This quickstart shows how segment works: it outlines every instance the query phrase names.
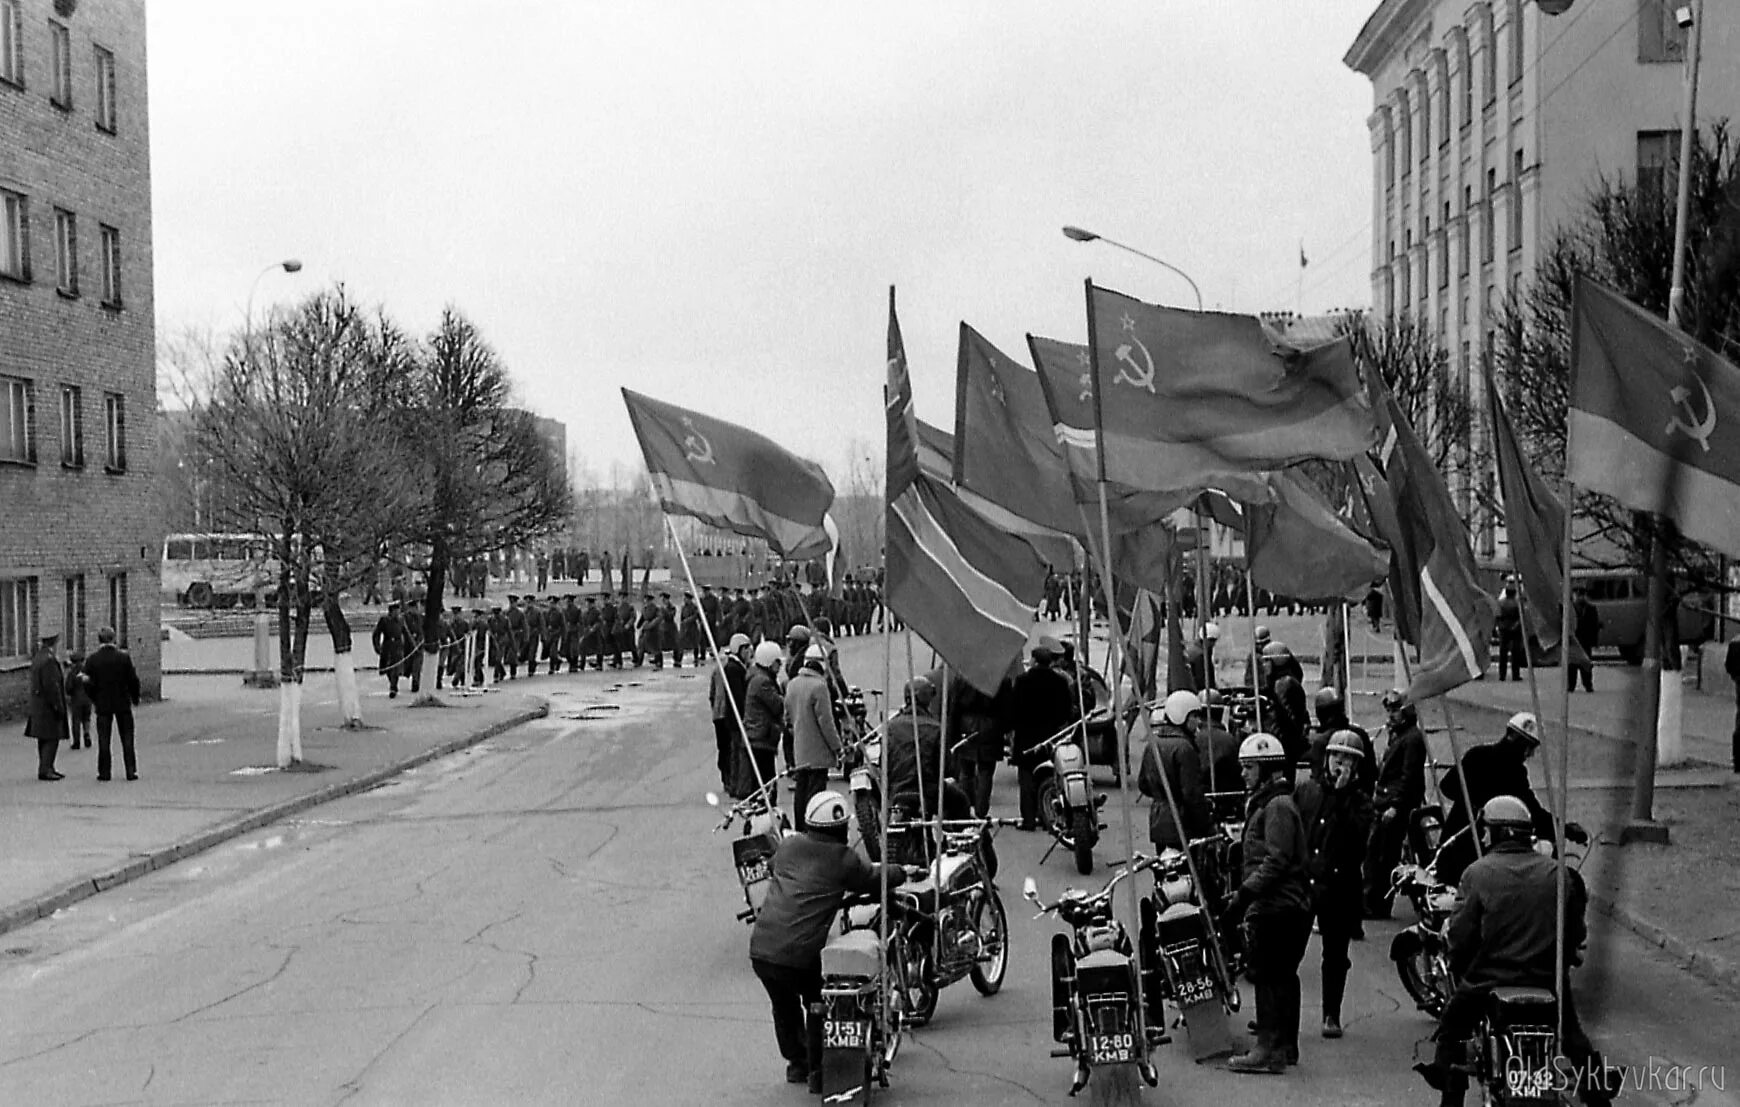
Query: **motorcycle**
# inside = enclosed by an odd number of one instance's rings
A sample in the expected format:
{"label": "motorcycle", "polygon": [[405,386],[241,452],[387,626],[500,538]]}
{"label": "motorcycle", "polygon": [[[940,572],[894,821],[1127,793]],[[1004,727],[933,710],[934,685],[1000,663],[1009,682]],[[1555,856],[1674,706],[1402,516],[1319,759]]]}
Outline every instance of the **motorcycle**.
{"label": "motorcycle", "polygon": [[[981,995],[990,996],[1000,990],[1008,962],[1009,929],[1005,909],[991,877],[987,860],[988,834],[992,827],[1018,825],[1019,820],[988,818],[963,819],[915,819],[900,825],[912,833],[931,829],[938,835],[938,850],[923,879],[891,888],[892,918],[907,951],[909,1002],[906,1008],[910,1025],[925,1025],[933,1016],[941,989],[967,978]],[[849,908],[842,916],[842,930],[875,928],[879,921],[879,904]],[[934,955],[940,928],[940,958]]]}
{"label": "motorcycle", "polygon": [[1138,855],[1125,864],[1096,894],[1069,888],[1049,906],[1040,899],[1036,883],[1030,876],[1023,881],[1023,896],[1040,908],[1040,916],[1054,914],[1072,929],[1071,935],[1053,934],[1051,949],[1054,1039],[1064,1045],[1051,1055],[1075,1059],[1071,1097],[1088,1084],[1094,1066],[1134,1064],[1150,1088],[1158,1084],[1158,1073],[1151,1059],[1152,1048],[1167,1041],[1163,1020],[1151,1017],[1160,1008],[1158,966],[1149,963],[1144,970],[1145,1012],[1138,1009],[1134,951],[1127,931],[1112,915],[1112,895],[1122,880],[1157,866],[1157,859]]}
{"label": "motorcycle", "polygon": [[1417,920],[1392,938],[1390,953],[1402,985],[1421,1011],[1436,1019],[1457,985],[1449,964],[1448,923],[1458,901],[1458,889],[1438,879],[1435,865],[1444,848],[1468,832],[1466,827],[1439,844],[1431,860],[1424,865],[1405,860],[1394,869],[1391,894],[1405,896],[1412,906]]}
{"label": "motorcycle", "polygon": [[851,685],[834,701],[833,712],[836,725],[842,741],[838,770],[847,776],[862,764],[862,744],[869,729],[867,725],[868,711],[864,690],[856,685]]}
{"label": "motorcycle", "polygon": [[[886,946],[876,930],[866,927],[848,927],[828,939],[821,952],[822,988],[819,1002],[809,1013],[821,1023],[821,1094],[823,1103],[849,1102],[869,1095],[873,1086],[889,1087],[888,1072],[898,1053],[903,1029],[910,1021],[912,953],[900,928],[891,929]],[[848,897],[843,918],[868,907],[872,913],[879,908],[879,896]]]}
{"label": "motorcycle", "polygon": [[[734,863],[747,907],[735,917],[753,925],[765,894],[765,886],[770,877],[770,860],[779,843],[792,831],[789,819],[782,810],[769,802],[769,793],[781,777],[776,775],[760,789],[729,806],[720,823],[713,828],[714,834],[741,820],[741,834],[732,841]],[[709,805],[719,807],[723,802],[717,793],[708,792],[705,797]]]}
{"label": "motorcycle", "polygon": [[1042,865],[1059,844],[1073,852],[1078,872],[1085,875],[1093,872],[1093,853],[1100,829],[1099,810],[1108,799],[1105,793],[1094,795],[1088,775],[1087,761],[1079,736],[1083,724],[1077,722],[1032,749],[1029,757],[1049,752],[1050,757],[1033,768],[1040,821],[1056,841],[1041,859]]}

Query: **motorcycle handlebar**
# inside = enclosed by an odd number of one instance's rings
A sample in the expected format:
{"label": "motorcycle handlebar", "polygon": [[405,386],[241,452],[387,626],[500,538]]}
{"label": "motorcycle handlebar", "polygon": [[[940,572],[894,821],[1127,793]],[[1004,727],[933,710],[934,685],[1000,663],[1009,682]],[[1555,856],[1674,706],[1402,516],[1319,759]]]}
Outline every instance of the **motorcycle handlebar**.
{"label": "motorcycle handlebar", "polygon": [[[1111,867],[1119,869],[1098,892],[1074,902],[1074,906],[1096,909],[1109,901],[1113,892],[1122,881],[1141,872],[1155,868],[1159,862],[1159,858],[1137,853],[1130,859],[1112,863]],[[1061,897],[1050,904],[1046,904],[1034,895],[1033,902],[1041,908],[1041,913],[1054,913],[1068,901]]]}

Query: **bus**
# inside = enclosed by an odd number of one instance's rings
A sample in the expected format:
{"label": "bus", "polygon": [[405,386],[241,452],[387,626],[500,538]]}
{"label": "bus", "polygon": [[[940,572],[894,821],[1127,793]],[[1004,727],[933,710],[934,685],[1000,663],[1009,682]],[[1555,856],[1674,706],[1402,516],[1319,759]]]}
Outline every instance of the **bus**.
{"label": "bus", "polygon": [[[1603,621],[1596,647],[1614,647],[1628,664],[1640,664],[1643,658],[1647,585],[1646,574],[1634,569],[1573,569],[1572,586],[1583,590]],[[1682,644],[1695,646],[1712,639],[1716,633],[1715,599],[1711,595],[1699,593],[1683,596],[1676,611],[1679,639]]]}
{"label": "bus", "polygon": [[182,606],[209,609],[252,605],[259,594],[266,594],[267,603],[275,593],[279,568],[267,535],[245,533],[178,533],[165,536],[162,559],[161,592],[165,600]]}

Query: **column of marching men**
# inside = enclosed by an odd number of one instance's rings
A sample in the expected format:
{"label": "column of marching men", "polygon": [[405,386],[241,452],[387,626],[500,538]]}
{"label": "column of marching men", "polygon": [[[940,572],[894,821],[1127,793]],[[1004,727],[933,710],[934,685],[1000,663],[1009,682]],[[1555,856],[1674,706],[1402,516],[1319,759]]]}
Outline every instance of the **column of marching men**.
{"label": "column of marching men", "polygon": [[[669,592],[627,591],[537,596],[508,594],[504,604],[454,604],[440,616],[436,688],[473,689],[566,669],[568,673],[629,666],[662,670],[667,660],[675,668],[706,663],[710,656],[701,616],[722,645],[741,633],[754,643],[783,640],[786,627],[825,617],[839,635],[863,635],[884,624],[879,589],[876,583],[849,581],[833,591],[775,581],[751,589],[702,586],[699,597],[685,590],[680,609]],[[378,619],[372,637],[379,672],[395,699],[402,680],[413,694],[421,691],[425,617],[421,601],[394,599]]]}

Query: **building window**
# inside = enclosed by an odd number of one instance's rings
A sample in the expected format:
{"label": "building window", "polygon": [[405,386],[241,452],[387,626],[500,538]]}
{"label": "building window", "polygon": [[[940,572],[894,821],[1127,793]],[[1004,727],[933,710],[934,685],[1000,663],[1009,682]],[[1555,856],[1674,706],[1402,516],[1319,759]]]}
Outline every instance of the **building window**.
{"label": "building window", "polygon": [[1511,186],[1510,209],[1510,248],[1512,252],[1521,251],[1523,244],[1522,178],[1524,167],[1524,153],[1519,149],[1513,153],[1513,174]]}
{"label": "building window", "polygon": [[1513,86],[1521,82],[1524,70],[1525,48],[1523,33],[1523,7],[1520,0],[1509,0],[1510,22],[1509,83]]}
{"label": "building window", "polygon": [[1671,176],[1677,166],[1680,132],[1676,130],[1663,131],[1641,131],[1637,133],[1636,148],[1636,187],[1641,194],[1659,199],[1667,194]]}
{"label": "building window", "polygon": [[1420,128],[1419,161],[1423,170],[1428,164],[1431,147],[1431,118],[1432,114],[1430,93],[1429,90],[1422,94],[1420,109]]}
{"label": "building window", "polygon": [[0,0],[0,80],[22,88],[24,84],[22,7],[18,0]]}
{"label": "building window", "polygon": [[35,438],[34,386],[32,381],[21,378],[0,376],[0,461],[31,464],[36,461]]}
{"label": "building window", "polygon": [[51,20],[49,24],[51,55],[51,103],[63,109],[70,109],[72,105],[71,37],[68,28],[63,24]]}
{"label": "building window", "polygon": [[66,577],[64,583],[63,630],[63,644],[68,651],[85,651],[87,647],[87,612],[85,578],[81,574]]}
{"label": "building window", "polygon": [[125,397],[119,393],[104,393],[105,433],[105,468],[111,472],[123,472],[127,469],[125,414]]}
{"label": "building window", "polygon": [[1460,85],[1462,96],[1462,112],[1460,124],[1463,129],[1469,128],[1472,122],[1474,101],[1473,96],[1474,79],[1470,49],[1465,34],[1460,39],[1458,47]]}
{"label": "building window", "polygon": [[1482,15],[1483,27],[1483,101],[1488,107],[1496,102],[1497,73],[1496,34],[1491,8],[1487,6]]}
{"label": "building window", "polygon": [[96,126],[105,132],[114,133],[117,128],[117,106],[115,60],[113,53],[101,47],[95,47],[94,52],[95,64]]}
{"label": "building window", "polygon": [[61,464],[69,468],[80,468],[84,466],[82,408],[82,390],[79,386],[63,385],[61,391],[60,427],[61,431]]}
{"label": "building window", "polygon": [[106,225],[100,225],[100,252],[103,269],[102,303],[106,306],[119,307],[122,301],[120,232],[116,228]]}
{"label": "building window", "polygon": [[1684,60],[1687,44],[1687,31],[1679,26],[1674,11],[1678,0],[1638,0],[1638,61],[1644,63],[1678,63]]}
{"label": "building window", "polygon": [[38,590],[36,578],[0,579],[0,658],[11,660],[28,658],[37,640],[37,606]]}
{"label": "building window", "polygon": [[1450,270],[1449,264],[1451,205],[1447,200],[1443,206],[1442,239],[1438,253],[1438,283],[1440,289],[1448,289]]}
{"label": "building window", "polygon": [[1463,277],[1468,276],[1470,265],[1470,243],[1472,232],[1472,216],[1471,186],[1464,186],[1463,226],[1459,244],[1459,275]]}
{"label": "building window", "polygon": [[106,625],[114,629],[117,636],[117,644],[123,648],[128,646],[128,579],[125,571],[108,575],[108,600]]}
{"label": "building window", "polygon": [[55,212],[56,230],[55,248],[56,252],[56,270],[57,290],[66,295],[75,297],[78,293],[77,243],[76,218],[72,212],[57,208]]}
{"label": "building window", "polygon": [[30,280],[28,199],[22,194],[0,189],[0,275],[23,281]]}
{"label": "building window", "polygon": [[1405,177],[1412,159],[1412,115],[1410,101],[1406,94],[1402,93],[1398,98],[1398,114],[1400,122],[1397,130],[1399,155]]}
{"label": "building window", "polygon": [[1488,169],[1482,215],[1483,225],[1483,235],[1481,261],[1489,264],[1493,259],[1495,236],[1495,229],[1493,225],[1494,197],[1496,186],[1496,169]]}
{"label": "building window", "polygon": [[1440,77],[1440,93],[1437,101],[1439,141],[1440,147],[1447,147],[1451,134],[1451,81],[1448,69],[1441,63],[1438,69]]}

